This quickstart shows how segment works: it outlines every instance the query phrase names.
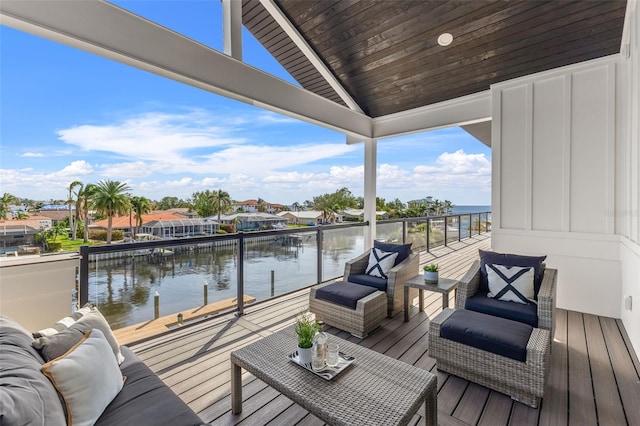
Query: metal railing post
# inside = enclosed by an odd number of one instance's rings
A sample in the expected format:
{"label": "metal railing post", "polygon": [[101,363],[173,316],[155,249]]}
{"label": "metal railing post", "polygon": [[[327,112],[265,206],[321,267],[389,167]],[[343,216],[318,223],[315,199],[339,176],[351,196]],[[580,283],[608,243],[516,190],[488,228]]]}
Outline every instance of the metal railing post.
{"label": "metal railing post", "polygon": [[403,220],[402,225],[402,243],[405,244],[406,244],[407,232],[407,225],[406,220]]}
{"label": "metal railing post", "polygon": [[429,252],[430,250],[430,220],[431,219],[427,218],[426,225],[426,251]]}
{"label": "metal railing post", "polygon": [[321,227],[318,227],[316,238],[317,248],[317,284],[322,283],[323,273],[322,269],[323,265],[322,258],[323,236],[323,231]]}
{"label": "metal railing post", "polygon": [[244,232],[238,232],[238,242],[237,275],[237,315],[239,316],[243,315],[244,309],[244,242]]}
{"label": "metal railing post", "polygon": [[89,251],[88,253],[89,246],[80,246],[79,250],[80,254],[79,287],[79,292],[78,299],[79,303],[78,307],[81,307],[88,303],[88,291],[89,285],[88,281],[89,271]]}
{"label": "metal railing post", "polygon": [[447,218],[445,216],[444,219],[444,246],[447,247],[448,241],[448,232],[447,228],[448,228]]}
{"label": "metal railing post", "polygon": [[461,239],[461,215],[458,215],[458,240],[460,243]]}

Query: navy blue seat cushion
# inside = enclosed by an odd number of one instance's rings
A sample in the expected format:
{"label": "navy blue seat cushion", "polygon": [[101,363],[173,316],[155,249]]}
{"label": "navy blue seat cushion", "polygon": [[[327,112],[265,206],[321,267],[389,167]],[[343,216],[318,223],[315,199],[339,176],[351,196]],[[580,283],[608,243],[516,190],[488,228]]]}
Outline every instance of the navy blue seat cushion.
{"label": "navy blue seat cushion", "polygon": [[526,362],[526,349],[533,327],[522,323],[466,310],[456,310],[442,325],[440,331],[440,337],[516,360]]}
{"label": "navy blue seat cushion", "polygon": [[355,310],[357,303],[357,301],[377,291],[376,288],[342,281],[339,281],[317,289],[315,298],[329,301]]}
{"label": "navy blue seat cushion", "polygon": [[381,242],[376,240],[374,242],[374,247],[386,252],[397,252],[398,255],[393,266],[397,265],[408,257],[411,251],[412,243],[406,244],[397,244]]}
{"label": "navy blue seat cushion", "polygon": [[366,274],[352,274],[354,275],[349,275],[347,279],[349,282],[358,284],[372,287],[378,290],[386,292],[387,286],[387,279]]}
{"label": "navy blue seat cushion", "polygon": [[524,304],[508,301],[503,301],[496,299],[487,297],[486,294],[478,293],[467,300],[465,304],[465,309],[490,315],[515,321],[537,327],[538,323],[537,309],[537,305],[533,303],[529,304]]}
{"label": "navy blue seat cushion", "polygon": [[163,425],[187,426],[203,424],[198,415],[194,413],[188,405],[184,402],[128,348],[123,346],[121,350],[125,360],[120,366],[122,373],[126,378],[124,386],[120,392],[107,407],[98,420],[95,426],[148,425]]}
{"label": "navy blue seat cushion", "polygon": [[481,262],[480,269],[480,287],[479,291],[483,293],[489,293],[486,266],[488,264],[495,264],[507,266],[530,267],[534,267],[534,299],[537,300],[537,296],[542,283],[545,268],[544,261],[547,256],[527,256],[512,254],[506,254],[489,251],[485,251],[480,249],[479,254]]}

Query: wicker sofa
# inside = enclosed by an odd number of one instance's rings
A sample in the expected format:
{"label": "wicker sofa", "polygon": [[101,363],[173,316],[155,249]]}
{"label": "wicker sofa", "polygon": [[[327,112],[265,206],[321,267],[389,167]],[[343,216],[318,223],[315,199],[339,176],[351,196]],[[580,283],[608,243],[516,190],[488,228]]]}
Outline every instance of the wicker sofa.
{"label": "wicker sofa", "polygon": [[[557,279],[557,270],[550,268],[544,268],[541,284],[537,293],[537,308],[533,307],[538,322],[534,324],[530,322],[532,326],[549,331],[549,339],[553,338],[555,327],[555,317],[554,319]],[[479,298],[481,290],[481,260],[476,260],[458,284],[455,305],[456,309],[470,309],[471,304],[470,301],[473,297]],[[491,309],[483,309],[473,305],[473,310],[514,320],[520,320],[516,317],[511,317],[507,314],[506,309],[502,312],[494,308],[497,306],[511,307],[517,305],[512,302],[504,302],[491,299],[486,301],[492,304]],[[519,308],[522,306],[515,306]]]}
{"label": "wicker sofa", "polygon": [[[409,279],[419,274],[419,255],[410,251],[408,257],[397,264],[387,273],[386,287],[387,301],[387,316],[391,317],[404,309],[404,283]],[[369,251],[352,260],[345,264],[344,281],[357,282],[349,278],[351,276],[364,274],[368,264],[369,258]],[[410,298],[416,298],[419,290],[411,288],[409,294]]]}

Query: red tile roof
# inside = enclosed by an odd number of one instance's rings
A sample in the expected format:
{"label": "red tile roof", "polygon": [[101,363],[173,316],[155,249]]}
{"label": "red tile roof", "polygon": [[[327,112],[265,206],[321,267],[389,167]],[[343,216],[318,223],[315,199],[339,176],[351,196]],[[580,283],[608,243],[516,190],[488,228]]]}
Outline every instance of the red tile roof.
{"label": "red tile roof", "polygon": [[[142,214],[143,224],[146,223],[157,220],[181,219],[185,216],[168,213],[155,213],[151,214]],[[127,216],[117,216],[113,218],[112,228],[116,229],[121,228],[129,228],[130,224],[130,218],[127,214]],[[102,219],[91,224],[90,227],[107,228],[108,224],[108,219]],[[131,217],[131,223],[136,227],[136,220],[135,215]]]}

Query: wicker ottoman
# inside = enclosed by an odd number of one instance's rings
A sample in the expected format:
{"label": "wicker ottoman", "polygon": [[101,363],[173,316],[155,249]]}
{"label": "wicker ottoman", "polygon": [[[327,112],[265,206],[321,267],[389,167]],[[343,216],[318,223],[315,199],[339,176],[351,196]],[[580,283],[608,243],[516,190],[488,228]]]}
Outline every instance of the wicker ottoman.
{"label": "wicker ottoman", "polygon": [[387,298],[386,293],[378,290],[358,300],[354,309],[334,302],[317,298],[316,294],[318,290],[324,287],[335,284],[349,286],[358,285],[341,281],[333,283],[324,283],[311,288],[309,299],[309,311],[315,314],[317,320],[332,326],[348,332],[357,337],[364,338],[372,331],[378,327],[383,319],[387,316]]}
{"label": "wicker ottoman", "polygon": [[[526,344],[526,361],[521,361],[441,337],[441,329],[443,324],[453,315],[455,311],[447,308],[431,321],[429,332],[429,355],[435,359],[438,370],[452,374],[511,396],[513,399],[533,407],[537,407],[539,399],[543,397],[545,378],[548,371],[550,356],[549,330],[533,328]],[[465,311],[465,319],[476,319],[468,325],[472,328],[483,320],[484,314],[471,311]],[[489,316],[492,322],[504,322],[505,327],[510,325],[512,321]],[[497,333],[485,328],[482,333],[491,338],[492,333]]]}

